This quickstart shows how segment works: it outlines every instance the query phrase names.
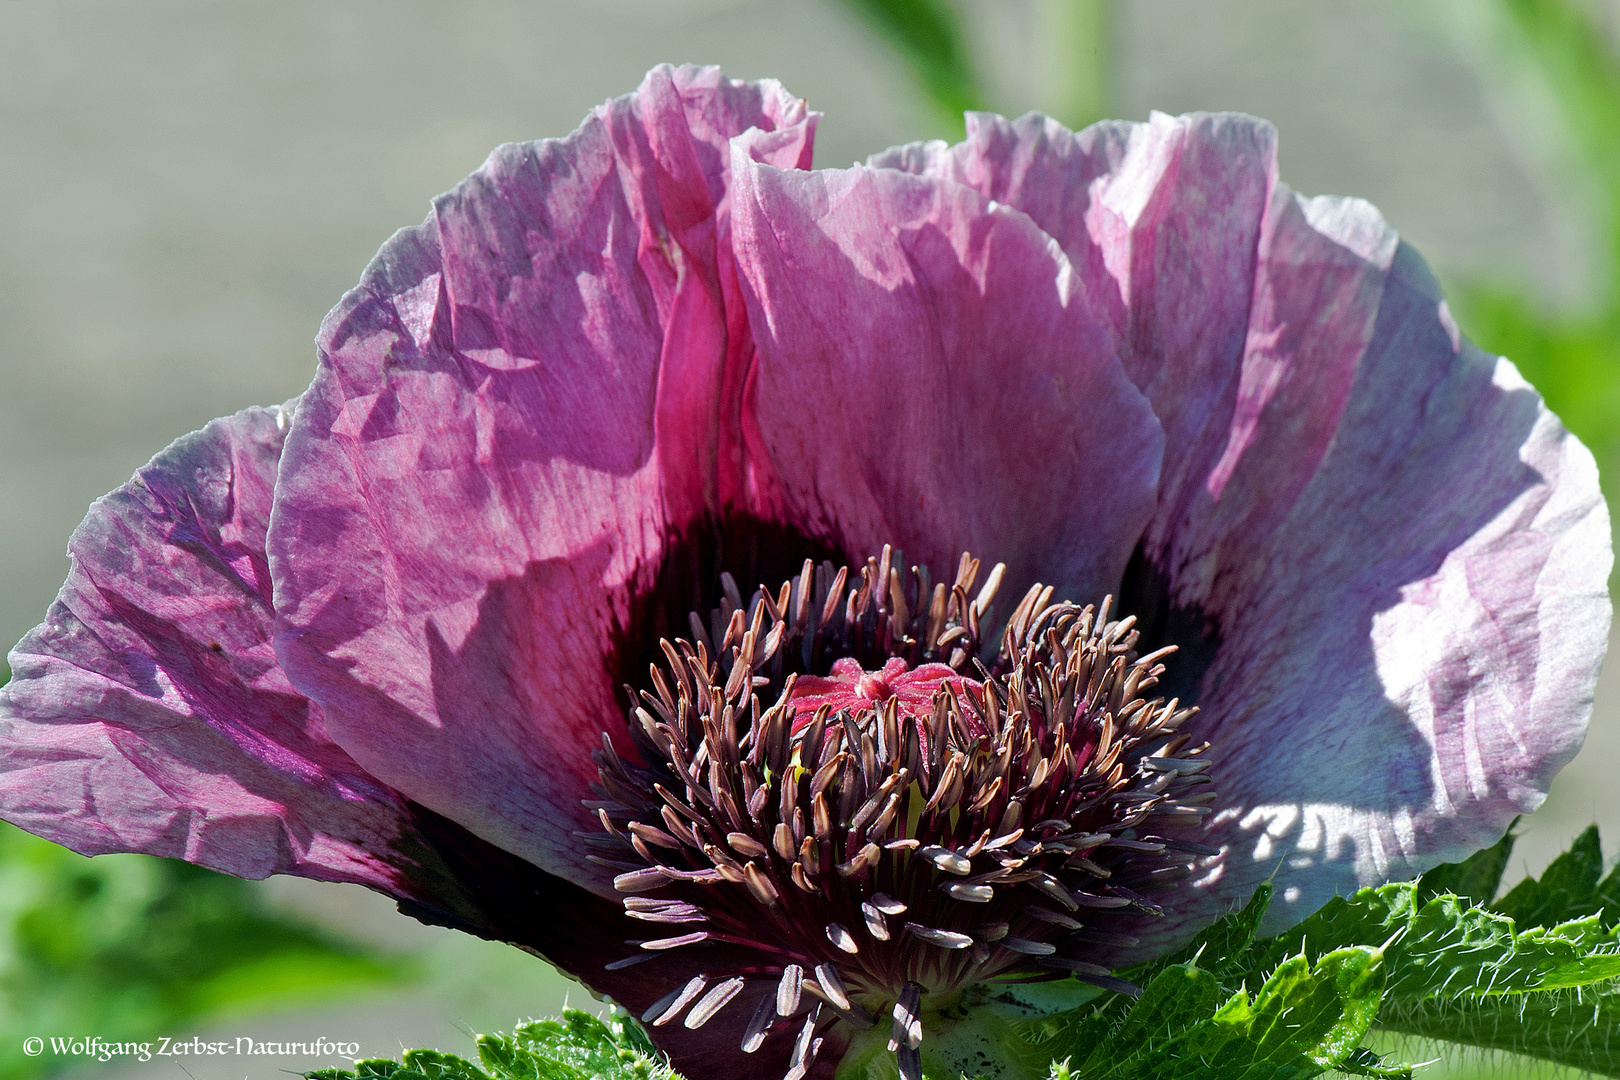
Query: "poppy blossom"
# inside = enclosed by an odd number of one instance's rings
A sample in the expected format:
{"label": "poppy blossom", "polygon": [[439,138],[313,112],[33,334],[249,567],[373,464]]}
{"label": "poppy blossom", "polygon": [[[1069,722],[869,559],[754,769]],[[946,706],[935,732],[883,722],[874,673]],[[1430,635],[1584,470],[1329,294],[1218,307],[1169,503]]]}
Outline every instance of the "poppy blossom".
{"label": "poppy blossom", "polygon": [[1297,195],[1276,179],[1273,129],[1249,116],[1197,114],[1068,130],[1048,119],[970,115],[966,141],[902,146],[846,171],[810,169],[816,115],[774,82],[733,83],[713,69],[660,67],[565,138],[507,146],[386,245],[321,327],[316,379],[296,402],[231,415],[177,441],[90,511],[71,541],[72,571],[48,617],[17,646],[0,707],[0,814],[83,853],[139,850],[250,877],[287,873],[372,886],[419,918],[527,947],[643,1016],[658,1044],[691,1075],[829,1075],[851,1034],[880,1025],[910,1076],[932,1007],[991,977],[1076,977],[1128,993],[1111,969],[1174,945],[1274,876],[1278,930],[1340,892],[1420,872],[1496,840],[1580,747],[1608,629],[1609,525],[1592,458],[1506,362],[1464,340],[1424,263],[1365,201]]}

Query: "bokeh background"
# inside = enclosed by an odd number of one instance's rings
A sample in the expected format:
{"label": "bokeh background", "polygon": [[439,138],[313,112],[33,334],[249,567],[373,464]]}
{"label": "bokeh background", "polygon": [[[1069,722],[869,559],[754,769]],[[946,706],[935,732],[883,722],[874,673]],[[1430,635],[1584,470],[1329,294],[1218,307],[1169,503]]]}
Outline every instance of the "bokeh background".
{"label": "bokeh background", "polygon": [[[960,135],[963,107],[1045,111],[1076,126],[1105,115],[1144,120],[1150,110],[1234,109],[1265,116],[1280,128],[1282,176],[1300,191],[1365,196],[1433,263],[1470,337],[1515,359],[1615,477],[1620,396],[1620,6],[1606,0],[842,0],[389,0],[0,0],[0,639],[11,643],[40,618],[66,571],[65,540],[91,500],[118,485],[173,437],[248,404],[285,401],[311,378],[316,326],[393,229],[422,220],[431,197],[473,170],[498,142],[564,135],[599,101],[631,90],[658,61],[720,63],[732,77],[776,77],[823,112],[816,164],[843,166],[894,143]],[[19,1053],[23,1036],[157,1034],[355,1041],[368,1056],[424,1045],[467,1053],[469,1035],[590,997],[523,953],[412,923],[365,890],[284,879],[249,885],[138,857],[83,860],[11,831],[0,833],[0,1080],[57,1070],[104,1078],[270,1077],[338,1061],[283,1058],[94,1063]],[[1620,841],[1620,665],[1601,684],[1588,747],[1523,831],[1511,878],[1537,871],[1594,819]],[[1466,1061],[1424,1075],[1522,1075],[1519,1063]]]}

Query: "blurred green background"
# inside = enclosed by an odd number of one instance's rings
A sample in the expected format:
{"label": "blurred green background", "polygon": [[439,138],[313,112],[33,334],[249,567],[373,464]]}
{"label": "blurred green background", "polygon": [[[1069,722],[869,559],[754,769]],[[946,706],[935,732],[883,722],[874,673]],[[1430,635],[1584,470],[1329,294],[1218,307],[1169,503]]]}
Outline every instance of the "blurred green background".
{"label": "blurred green background", "polygon": [[[1283,177],[1301,191],[1369,197],[1437,269],[1465,332],[1486,348],[1508,355],[1598,456],[1612,498],[1620,447],[1620,5],[1610,0],[964,0],[548,0],[531,3],[384,3],[379,0],[0,0],[0,506],[0,637],[12,642],[40,617],[65,571],[64,540],[91,499],[118,484],[172,437],[246,404],[284,401],[309,380],[314,328],[392,229],[421,220],[431,195],[454,184],[501,141],[566,134],[601,99],[631,90],[653,62],[719,62],[735,77],[776,77],[824,112],[816,164],[843,165],[896,142],[961,136],[963,109],[1042,110],[1077,128],[1104,115],[1144,120],[1148,110],[1240,109],[1278,123]],[[121,1080],[240,1074],[260,1079],[337,1061],[281,1058],[95,1063],[21,1050],[28,1034],[357,1040],[367,1056],[422,1045],[466,1052],[468,1030],[491,1030],[589,997],[525,954],[411,922],[365,890],[286,879],[250,884],[133,855],[87,860],[7,828],[0,830],[0,1080],[56,1071]],[[1516,876],[1540,869],[1586,822],[1620,823],[1620,801],[1604,766],[1620,748],[1620,686],[1603,682],[1589,746],[1524,830]],[[1539,1066],[1477,1057],[1425,1070],[1432,1077],[1558,1075]]]}

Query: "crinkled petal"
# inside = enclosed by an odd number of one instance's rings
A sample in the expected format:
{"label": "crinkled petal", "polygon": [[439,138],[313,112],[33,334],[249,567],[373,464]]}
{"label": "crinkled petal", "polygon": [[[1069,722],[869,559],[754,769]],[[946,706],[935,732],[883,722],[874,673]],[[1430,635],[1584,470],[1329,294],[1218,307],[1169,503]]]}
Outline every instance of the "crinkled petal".
{"label": "crinkled petal", "polygon": [[401,798],[371,777],[328,737],[319,708],[293,689],[276,663],[271,640],[271,590],[263,543],[288,409],[249,409],[178,440],[116,491],[96,502],[70,542],[73,569],[46,618],[9,654],[15,677],[0,695],[0,805],[7,820],[87,854],[134,851],[188,860],[243,877],[260,878],[276,871],[367,884],[405,897],[421,893],[409,879],[425,869],[398,850],[412,839],[411,813]]}
{"label": "crinkled petal", "polygon": [[[7,820],[87,854],[134,851],[186,860],[253,879],[277,872],[367,885],[399,900],[403,910],[421,919],[534,949],[629,1006],[644,1008],[662,993],[634,968],[612,973],[603,966],[636,952],[625,940],[643,935],[646,927],[626,919],[619,905],[550,875],[400,796],[367,774],[326,733],[320,708],[293,689],[277,665],[272,646],[270,580],[264,548],[270,500],[290,408],[246,410],[175,442],[120,489],[97,502],[71,541],[73,569],[47,619],[10,654],[17,675],[0,695],[0,812]],[[687,1035],[668,1049],[696,1061],[726,1062],[737,1055]]]}
{"label": "crinkled petal", "polygon": [[1202,910],[1212,913],[1265,879],[1283,858],[1275,926],[1293,923],[1336,893],[1414,874],[1487,845],[1543,801],[1551,779],[1581,747],[1609,627],[1610,532],[1593,459],[1504,358],[1491,357],[1460,338],[1428,269],[1364,201],[1327,198],[1303,200],[1280,188],[1269,219],[1240,398],[1226,447],[1207,475],[1205,494],[1170,540],[1178,564],[1171,585],[1178,602],[1204,610],[1220,640],[1203,682],[1204,735],[1219,747],[1221,807],[1211,831],[1231,852],[1204,892]]}
{"label": "crinkled petal", "polygon": [[951,573],[963,549],[1007,564],[1012,596],[1037,579],[1095,600],[1116,583],[1153,507],[1164,435],[1141,393],[1129,382],[1065,255],[1027,216],[957,184],[880,169],[788,173],[739,157],[734,168],[736,249],[759,355],[749,402],[760,511],[858,558],[890,542],[941,577]]}
{"label": "crinkled petal", "polygon": [[766,129],[757,153],[787,166],[807,164],[812,117],[775,83],[728,83],[714,69],[654,69],[637,93],[603,105],[568,139],[502,146],[476,174],[439,200],[425,225],[396,235],[321,329],[319,369],[290,440],[277,491],[269,551],[278,607],[287,622],[277,648],[295,685],[323,705],[334,738],[389,786],[546,870],[610,891],[605,875],[583,863],[571,830],[592,825],[580,804],[596,774],[590,754],[605,730],[624,731],[616,657],[667,543],[716,508],[717,415],[730,333],[717,253],[729,138],[747,124]]}
{"label": "crinkled petal", "polygon": [[[1274,872],[1281,891],[1270,924],[1294,922],[1336,892],[1415,873],[1496,840],[1516,814],[1532,811],[1581,742],[1608,627],[1609,526],[1591,458],[1508,364],[1462,340],[1426,267],[1364,201],[1299,198],[1275,181],[1268,126],[1243,117],[1155,117],[1149,125],[1103,124],[1074,135],[1049,120],[978,118],[966,144],[901,147],[881,163],[963,182],[1026,211],[1062,244],[1097,295],[1112,296],[1123,361],[1166,423],[1165,483],[1141,555],[1179,621],[1202,712],[1195,730],[1212,741],[1218,799],[1212,832],[1229,849],[1189,894],[1176,896],[1178,919],[1145,929],[1150,951],[1243,898]],[[1179,313],[1202,311],[1203,330]]]}
{"label": "crinkled petal", "polygon": [[1100,122],[1077,134],[1036,113],[1011,121],[989,114],[969,114],[967,141],[951,147],[939,142],[900,147],[876,156],[871,163],[962,183],[1027,214],[1062,246],[1096,311],[1110,325],[1125,371],[1148,398],[1166,434],[1153,535],[1172,529],[1188,502],[1196,500],[1210,457],[1221,448],[1236,395],[1261,223],[1275,177],[1275,130],[1266,122],[1238,114],[1193,114],[1177,118],[1155,113],[1149,123]]}

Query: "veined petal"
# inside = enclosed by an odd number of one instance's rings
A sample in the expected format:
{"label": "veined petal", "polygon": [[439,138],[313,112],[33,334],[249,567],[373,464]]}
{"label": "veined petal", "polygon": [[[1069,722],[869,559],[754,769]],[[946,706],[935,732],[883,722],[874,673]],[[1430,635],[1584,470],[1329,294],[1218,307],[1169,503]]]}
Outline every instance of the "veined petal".
{"label": "veined petal", "polygon": [[606,877],[581,859],[571,830],[593,823],[580,804],[596,774],[590,755],[605,730],[624,732],[616,654],[669,541],[717,509],[721,368],[733,341],[718,259],[728,140],[744,123],[772,129],[757,152],[788,165],[807,164],[812,117],[774,83],[732,84],[712,69],[654,69],[637,93],[603,105],[568,139],[502,146],[476,174],[439,200],[425,225],[396,235],[321,328],[321,368],[305,400],[278,482],[270,548],[278,609],[288,625],[277,646],[294,684],[323,705],[334,738],[388,785],[544,869],[610,892]]}
{"label": "veined petal", "polygon": [[1206,495],[1171,538],[1181,570],[1171,578],[1174,597],[1205,612],[1220,641],[1203,683],[1204,734],[1221,747],[1217,777],[1225,802],[1210,831],[1231,852],[1204,893],[1209,909],[1251,890],[1284,857],[1275,925],[1292,923],[1338,892],[1414,874],[1494,842],[1517,815],[1533,811],[1582,742],[1609,627],[1609,522],[1591,455],[1555,418],[1507,360],[1486,355],[1460,337],[1428,269],[1364,201],[1298,198],[1281,188],[1268,221],[1241,395],[1228,446],[1207,474]]}
{"label": "veined petal", "polygon": [[963,549],[989,553],[1007,564],[1013,596],[1035,579],[1054,584],[1067,595],[1097,600],[1115,584],[1153,508],[1164,436],[1144,397],[1131,385],[1064,254],[1027,216],[953,183],[876,168],[789,174],[737,156],[734,168],[736,249],[760,358],[749,397],[751,459],[761,468],[757,496],[764,513],[847,552],[867,552],[891,542],[939,575],[950,571]]}
{"label": "veined petal", "polygon": [[1102,122],[1077,133],[1035,113],[1013,121],[989,114],[969,114],[967,140],[952,147],[938,142],[897,148],[874,157],[871,163],[962,183],[1027,214],[1062,246],[1096,311],[1110,326],[1125,371],[1148,398],[1166,436],[1152,536],[1161,536],[1199,493],[1209,458],[1220,451],[1237,391],[1260,228],[1275,177],[1275,131],[1269,123],[1239,114],[1192,114],[1178,118],[1155,113],[1147,124]]}
{"label": "veined petal", "polygon": [[[327,736],[320,707],[294,690],[275,661],[271,639],[272,610],[264,545],[272,489],[291,405],[282,409],[249,409],[176,441],[122,488],[97,501],[70,543],[74,567],[47,619],[10,654],[16,677],[0,694],[0,816],[85,854],[132,851],[186,860],[246,878],[281,873],[367,885],[399,901],[402,909],[420,919],[533,949],[635,1009],[661,994],[635,968],[604,972],[603,965],[633,953],[624,940],[645,929],[626,919],[620,906],[540,870],[401,796],[369,775]],[[726,1062],[738,1052],[690,1037],[672,1041],[670,1051],[696,1062]]]}
{"label": "veined petal", "polygon": [[439,872],[399,852],[412,838],[411,812],[402,799],[366,773],[327,736],[320,709],[293,689],[276,663],[271,642],[271,594],[263,541],[289,407],[245,410],[176,441],[121,488],[96,502],[70,542],[73,569],[48,615],[9,655],[15,678],[0,695],[0,805],[7,820],[87,854],[129,850],[182,859],[254,879],[276,872],[363,883],[407,898],[422,892],[410,878]]}
{"label": "veined petal", "polygon": [[[1280,891],[1270,925],[1292,923],[1336,892],[1415,873],[1494,841],[1516,814],[1532,811],[1581,742],[1608,627],[1608,523],[1591,458],[1505,362],[1463,341],[1425,265],[1364,201],[1300,198],[1275,181],[1270,126],[1248,118],[1193,116],[1141,125],[1099,124],[1076,135],[1045,119],[975,117],[965,144],[903,147],[874,162],[965,183],[1025,210],[1062,244],[1096,295],[1112,297],[1124,364],[1154,403],[1167,431],[1165,484],[1139,557],[1167,609],[1143,614],[1182,646],[1201,713],[1196,733],[1213,741],[1220,806],[1211,832],[1230,849],[1175,905],[1188,924],[1142,928],[1149,952],[1241,899],[1275,872]],[[1201,305],[1206,329],[1177,315]]]}

